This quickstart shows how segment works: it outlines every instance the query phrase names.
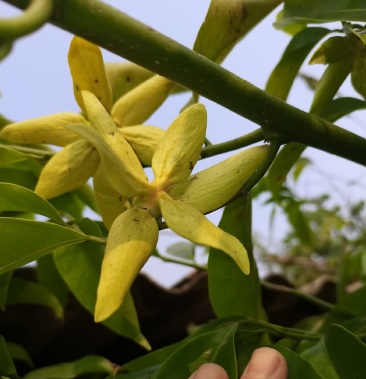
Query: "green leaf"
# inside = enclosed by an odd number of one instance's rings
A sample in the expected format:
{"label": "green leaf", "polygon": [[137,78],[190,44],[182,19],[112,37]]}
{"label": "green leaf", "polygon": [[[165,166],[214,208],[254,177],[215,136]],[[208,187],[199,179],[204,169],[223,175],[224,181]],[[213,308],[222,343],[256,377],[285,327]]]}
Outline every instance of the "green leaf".
{"label": "green leaf", "polygon": [[357,92],[365,98],[366,98],[366,68],[365,70],[366,64],[366,48],[364,48],[357,54],[352,68],[351,77],[351,81],[354,88]]}
{"label": "green leaf", "polygon": [[306,245],[311,246],[314,239],[314,235],[309,225],[309,223],[305,215],[300,208],[301,204],[295,200],[291,200],[285,205],[284,210],[288,217],[289,221],[293,228],[295,232],[297,237],[302,243]]}
{"label": "green leaf", "polygon": [[340,325],[332,324],[327,330],[324,339],[327,352],[332,363],[341,379],[351,379],[366,378],[366,345],[359,340],[356,336]]}
{"label": "green leaf", "polygon": [[76,361],[68,363],[63,363],[52,366],[41,368],[33,371],[24,376],[24,379],[70,379],[75,378],[80,375],[83,375],[99,373],[112,374],[114,371],[114,366],[111,362],[106,359],[102,357],[93,355],[89,355],[82,358]]}
{"label": "green leaf", "polygon": [[319,373],[308,361],[302,358],[298,355],[292,351],[282,346],[277,345],[271,346],[282,354],[285,358],[287,362],[288,370],[288,378],[291,379],[291,378],[295,379],[299,378],[314,379],[332,379],[330,378],[326,378]]}
{"label": "green leaf", "polygon": [[277,155],[267,174],[266,179],[268,189],[270,190],[276,202],[279,198],[280,189],[285,181],[288,174],[307,146],[297,143],[289,143],[283,147]]}
{"label": "green leaf", "polygon": [[33,361],[32,360],[29,354],[21,345],[14,343],[10,342],[6,342],[6,344],[8,351],[10,355],[14,361],[21,362],[25,364],[29,367],[34,367]]}
{"label": "green leaf", "polygon": [[319,41],[331,31],[329,29],[317,27],[306,28],[295,35],[289,43],[280,60],[272,72],[267,82],[265,90],[274,96],[285,101],[287,98],[294,81],[302,64],[310,52]]}
{"label": "green leaf", "polygon": [[333,323],[337,323],[338,324],[343,323],[351,318],[362,316],[366,314],[366,303],[364,300],[366,297],[366,286],[363,287],[340,298],[326,318],[322,326],[322,330],[326,330],[327,326]]}
{"label": "green leaf", "polygon": [[63,308],[56,297],[48,290],[40,284],[23,279],[15,277],[13,277],[10,283],[7,298],[6,305],[25,304],[32,304],[44,306],[51,308],[56,318],[63,318]]}
{"label": "green leaf", "polygon": [[38,176],[34,173],[30,171],[22,171],[17,169],[11,168],[0,168],[0,177],[2,182],[4,182],[13,183],[30,189],[34,189],[38,179]]}
{"label": "green leaf", "polygon": [[[96,301],[96,296],[100,275],[100,269],[104,254],[104,247],[98,244],[90,242],[86,242],[83,244],[75,245],[56,251],[54,257],[56,266],[61,275],[77,299],[90,313],[94,314],[94,310]],[[140,331],[136,312],[131,294],[129,293],[119,310],[115,313],[103,323],[108,327],[117,333],[133,340],[148,350],[150,346]],[[89,219],[84,219],[77,224],[82,230],[97,236],[101,237],[102,235],[97,225]]]}
{"label": "green leaf", "polygon": [[360,45],[360,41],[355,38],[351,38],[340,36],[333,36],[324,41],[318,49],[314,53],[309,62],[309,64],[325,64],[334,63],[344,59],[349,56],[353,56],[358,49]]}
{"label": "green leaf", "polygon": [[39,173],[42,168],[42,164],[38,161],[34,159],[31,159],[31,156],[15,150],[5,145],[0,145],[0,168],[9,168],[17,170],[26,171],[30,171],[35,173]]}
{"label": "green leaf", "polygon": [[53,206],[41,197],[25,187],[10,183],[4,183],[0,182],[0,211],[17,211],[33,213],[50,218],[61,224],[66,225],[57,211]]}
{"label": "green leaf", "polygon": [[46,222],[32,221],[7,217],[0,217],[0,274],[4,273],[31,262],[49,253],[58,248],[88,240],[90,237],[70,228]]}
{"label": "green leaf", "polygon": [[237,315],[247,316],[264,320],[265,316],[261,304],[261,292],[258,273],[253,254],[253,249],[251,239],[251,203],[250,194],[247,197],[238,199],[226,207],[219,225],[221,229],[238,238],[244,245],[248,252],[250,263],[250,275],[244,275],[232,259],[220,250],[211,248],[209,253],[208,268],[209,292],[211,303],[218,317],[223,317]]}
{"label": "green leaf", "polygon": [[38,282],[52,292],[57,298],[62,305],[65,306],[68,300],[69,290],[56,267],[54,260],[53,254],[49,254],[37,260],[37,272]]}
{"label": "green leaf", "polygon": [[65,193],[57,197],[50,199],[49,202],[51,204],[57,209],[61,212],[72,218],[76,220],[82,218],[83,208],[84,210],[84,204],[77,195],[75,190],[71,192]]}
{"label": "green leaf", "polygon": [[329,379],[339,379],[339,378],[327,354],[325,348],[324,343],[322,340],[309,348],[302,351],[300,357],[304,359],[310,363],[324,378]]}
{"label": "green leaf", "polygon": [[221,0],[211,0],[209,8],[205,20],[200,29],[194,45],[194,50],[211,60],[217,63],[221,63],[234,46],[256,25],[274,9],[282,1],[278,0],[246,1],[240,0],[223,1]]}
{"label": "green leaf", "polygon": [[310,114],[311,113],[319,116],[330,103],[347,77],[351,71],[354,60],[354,55],[350,55],[345,58],[339,61],[329,64],[323,74],[316,87],[313,99],[310,110]]}
{"label": "green leaf", "polygon": [[301,158],[297,159],[295,164],[294,167],[292,175],[295,182],[298,180],[301,174],[306,167],[312,163],[309,159],[303,157],[299,157]]}
{"label": "green leaf", "polygon": [[204,334],[195,338],[189,340],[172,354],[169,359],[164,362],[154,376],[154,379],[164,379],[168,378],[181,379],[186,379],[204,363],[211,362],[221,365],[228,373],[231,379],[236,379],[237,377],[234,337],[237,325],[229,325]]}
{"label": "green leaf", "polygon": [[77,188],[74,192],[82,202],[86,204],[90,209],[97,213],[99,212],[95,197],[94,192],[90,185],[88,183],[84,183],[81,187]]}
{"label": "green leaf", "polygon": [[349,97],[341,97],[343,98],[338,98],[331,101],[324,109],[320,114],[320,117],[324,118],[331,122],[334,122],[339,119],[350,114],[355,111],[365,109],[366,107],[366,101],[355,98]]}
{"label": "green leaf", "polygon": [[303,23],[314,23],[340,21],[366,21],[366,6],[364,0],[355,0],[351,1],[347,0],[324,0],[320,1],[316,0],[286,0],[284,10],[284,18],[281,22],[281,24]]}
{"label": "green leaf", "polygon": [[2,377],[14,379],[19,379],[15,366],[7,348],[7,346],[4,338],[0,334],[0,376]]}
{"label": "green leaf", "polygon": [[5,273],[0,276],[0,309],[3,310],[5,309],[5,306],[8,293],[9,286],[13,273],[13,271],[8,271],[10,272]]}

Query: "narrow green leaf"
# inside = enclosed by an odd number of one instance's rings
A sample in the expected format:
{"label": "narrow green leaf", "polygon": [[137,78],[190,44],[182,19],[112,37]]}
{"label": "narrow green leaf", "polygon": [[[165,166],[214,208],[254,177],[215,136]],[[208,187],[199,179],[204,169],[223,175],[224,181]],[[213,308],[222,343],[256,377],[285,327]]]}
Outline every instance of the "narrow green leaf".
{"label": "narrow green leaf", "polygon": [[311,363],[301,357],[292,351],[282,346],[276,345],[272,347],[279,351],[285,358],[287,362],[288,370],[288,378],[292,378],[321,379],[332,379],[330,378],[326,378],[319,373],[311,364]]}
{"label": "narrow green leaf", "polygon": [[253,250],[251,238],[251,203],[250,194],[247,197],[238,199],[226,207],[219,225],[220,228],[238,238],[244,245],[248,252],[250,263],[250,275],[244,275],[232,259],[220,250],[211,248],[209,254],[208,266],[209,284],[209,292],[211,303],[218,317],[235,316],[247,316],[260,319],[265,318],[264,312],[261,305],[261,293],[258,273],[253,254]]}
{"label": "narrow green leaf", "polygon": [[185,242],[179,242],[172,245],[168,246],[166,250],[168,255],[172,256],[181,260],[192,261],[194,261],[194,244]]}
{"label": "narrow green leaf", "polygon": [[359,340],[355,335],[340,325],[333,324],[330,325],[325,334],[324,340],[326,349],[330,359],[338,374],[341,379],[351,379],[366,378],[366,345]]}
{"label": "narrow green leaf", "polygon": [[9,285],[13,274],[13,271],[8,271],[10,272],[5,273],[0,276],[0,309],[3,310],[5,309],[6,300],[7,298]]}
{"label": "narrow green leaf", "polygon": [[316,0],[286,0],[284,10],[284,18],[280,24],[305,23],[314,23],[340,21],[366,21],[366,6],[364,0],[355,0],[351,1],[347,0],[324,0],[320,1]]}
{"label": "narrow green leaf", "polygon": [[339,119],[350,114],[355,111],[365,109],[366,107],[366,101],[355,98],[349,97],[341,97],[343,98],[338,98],[331,101],[320,114],[320,117],[324,118],[331,122],[334,122]]}
{"label": "narrow green leaf", "polygon": [[106,359],[102,357],[93,355],[89,355],[82,358],[76,361],[68,363],[64,363],[38,369],[31,372],[24,376],[24,379],[70,379],[78,377],[80,375],[88,375],[99,373],[111,374],[114,370],[114,366],[111,362]]}
{"label": "narrow green leaf", "polygon": [[6,378],[15,379],[19,379],[15,366],[7,348],[7,346],[4,338],[0,334],[0,376]]}
{"label": "narrow green leaf", "polygon": [[282,186],[286,179],[288,174],[307,146],[297,143],[289,143],[282,148],[276,157],[265,178],[266,180],[268,189],[270,190],[275,200],[278,200],[279,193]]}
{"label": "narrow green leaf", "polygon": [[211,0],[209,8],[205,20],[200,29],[194,45],[194,50],[217,63],[221,63],[234,46],[256,25],[273,10],[276,6],[280,4],[281,0],[246,1],[240,0],[225,1],[221,0]]}
{"label": "narrow green leaf", "polygon": [[326,352],[323,340],[319,342],[301,352],[300,357],[304,359],[310,363],[324,378],[329,379],[339,379],[339,378]]}
{"label": "narrow green leaf", "polygon": [[231,379],[237,379],[236,362],[234,340],[234,335],[238,325],[229,325],[204,334],[188,341],[188,342],[174,352],[169,359],[164,362],[154,376],[154,379],[164,379],[168,378],[181,379],[186,379],[204,363],[211,362],[221,365],[228,373]]}
{"label": "narrow green leaf", "polygon": [[77,243],[87,240],[90,237],[70,228],[46,222],[32,221],[7,217],[0,217],[0,274],[4,273],[31,262],[49,253],[58,248]]}
{"label": "narrow green leaf", "polygon": [[294,81],[302,64],[310,52],[319,41],[331,31],[329,29],[317,27],[303,29],[293,37],[283,54],[279,62],[272,72],[267,82],[265,90],[274,96],[285,101],[287,98]]}
{"label": "narrow green leaf", "polygon": [[[96,296],[100,275],[101,264],[104,256],[104,247],[95,243],[89,242],[83,244],[73,245],[55,252],[54,257],[56,266],[61,275],[79,302],[90,312],[94,314],[96,300]],[[140,331],[136,312],[131,294],[129,293],[119,310],[104,322],[105,325],[117,333],[133,340],[148,350],[150,346]],[[102,235],[97,225],[89,219],[84,219],[77,224],[84,232],[102,237]]]}
{"label": "narrow green leaf", "polygon": [[351,81],[353,86],[355,90],[365,98],[366,98],[366,83],[365,85],[366,77],[366,72],[365,68],[366,64],[366,48],[364,48],[357,54],[352,68],[351,77]]}
{"label": "narrow green leaf", "polygon": [[0,182],[0,211],[17,211],[33,213],[47,217],[56,221],[61,224],[66,225],[57,211],[52,205],[29,189],[15,184]]}
{"label": "narrow green leaf", "polygon": [[14,343],[10,342],[6,342],[6,345],[9,353],[13,360],[17,362],[21,362],[25,364],[30,368],[34,367],[33,361],[32,360],[29,354],[21,345]]}
{"label": "narrow green leaf", "polygon": [[49,199],[49,203],[53,206],[63,214],[65,214],[70,218],[76,220],[81,219],[85,205],[76,194],[76,190],[71,192],[67,192],[57,197]]}
{"label": "narrow green leaf", "polygon": [[0,146],[0,167],[6,167],[15,163],[24,161],[30,158],[27,155],[5,146]]}
{"label": "narrow green leaf", "polygon": [[30,171],[24,171],[16,169],[15,170],[13,166],[12,168],[0,168],[0,177],[2,182],[6,182],[16,184],[25,187],[29,189],[34,189],[37,182],[38,178],[36,174]]}
{"label": "narrow green leaf", "polygon": [[63,318],[63,308],[56,297],[51,292],[41,285],[37,283],[27,280],[15,277],[13,277],[10,283],[7,298],[6,305],[25,304],[32,304],[44,306],[49,307],[53,311],[56,318]]}

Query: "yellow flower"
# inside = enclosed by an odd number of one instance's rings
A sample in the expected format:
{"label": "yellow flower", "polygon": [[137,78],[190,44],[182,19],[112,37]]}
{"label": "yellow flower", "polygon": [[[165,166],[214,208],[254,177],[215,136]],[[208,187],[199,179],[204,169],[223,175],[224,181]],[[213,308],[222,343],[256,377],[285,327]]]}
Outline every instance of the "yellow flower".
{"label": "yellow flower", "polygon": [[[266,146],[252,148],[202,172],[191,176],[191,172],[199,158],[206,131],[206,111],[203,105],[197,104],[190,107],[180,114],[168,128],[153,156],[152,165],[154,180],[149,183],[140,162],[118,128],[95,96],[88,92],[82,91],[82,98],[92,127],[84,124],[70,125],[69,129],[79,134],[90,142],[98,150],[104,175],[114,190],[129,200],[130,207],[116,218],[110,229],[99,283],[95,313],[95,321],[102,321],[109,317],[120,306],[134,279],[155,248],[158,237],[158,221],[163,217],[168,227],[179,235],[195,243],[220,249],[231,256],[244,273],[249,274],[249,263],[247,253],[243,245],[234,237],[228,234],[210,222],[203,214],[200,203],[204,199],[203,209],[208,212],[222,206],[231,199],[256,170],[264,158],[266,151]],[[219,189],[214,189],[217,184]]]}
{"label": "yellow flower", "polygon": [[[42,170],[35,192],[45,198],[49,199],[75,189],[88,180],[97,170],[99,163],[99,157],[93,146],[80,140],[80,136],[65,127],[70,124],[79,123],[89,124],[89,116],[82,99],[81,91],[85,90],[94,94],[119,127],[126,140],[128,141],[143,164],[150,165],[153,154],[164,133],[162,129],[152,126],[143,126],[139,125],[152,115],[157,108],[163,103],[175,85],[166,79],[155,75],[120,98],[114,105],[112,91],[99,47],[78,37],[74,37],[70,45],[68,60],[73,81],[74,95],[77,102],[86,118],[76,113],[65,112],[12,124],[4,128],[1,135],[5,139],[17,143],[37,144],[41,143],[68,146],[54,155]],[[111,189],[101,183],[95,184],[102,192],[96,192],[99,205],[103,208],[115,206],[115,198],[110,196]],[[95,179],[98,183],[103,175],[97,174]]]}

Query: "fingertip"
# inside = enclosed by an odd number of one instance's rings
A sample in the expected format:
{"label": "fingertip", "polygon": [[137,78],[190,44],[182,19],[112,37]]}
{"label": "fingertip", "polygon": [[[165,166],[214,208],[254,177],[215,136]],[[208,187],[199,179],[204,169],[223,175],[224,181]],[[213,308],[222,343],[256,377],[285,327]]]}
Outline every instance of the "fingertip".
{"label": "fingertip", "polygon": [[205,363],[195,372],[188,378],[191,379],[229,379],[227,374],[225,370],[220,366],[216,364],[212,363]]}

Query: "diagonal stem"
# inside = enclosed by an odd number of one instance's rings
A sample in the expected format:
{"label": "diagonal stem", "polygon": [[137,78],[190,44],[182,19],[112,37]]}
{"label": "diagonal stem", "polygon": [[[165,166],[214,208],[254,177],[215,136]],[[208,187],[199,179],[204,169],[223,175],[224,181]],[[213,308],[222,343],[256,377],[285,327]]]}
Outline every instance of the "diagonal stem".
{"label": "diagonal stem", "polygon": [[[366,139],[332,124],[316,116],[304,112],[277,99],[195,52],[185,47],[136,20],[106,4],[96,0],[54,0],[55,10],[51,22],[66,30],[76,34],[110,51],[172,80],[178,84],[195,92],[260,125],[267,140],[278,138],[284,143],[291,142],[298,142],[339,156],[366,166]],[[24,9],[29,4],[29,0],[3,0]]]}

